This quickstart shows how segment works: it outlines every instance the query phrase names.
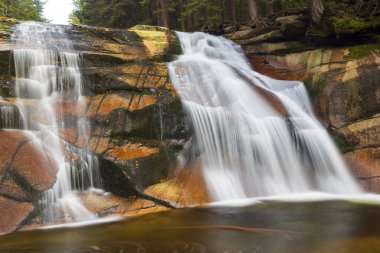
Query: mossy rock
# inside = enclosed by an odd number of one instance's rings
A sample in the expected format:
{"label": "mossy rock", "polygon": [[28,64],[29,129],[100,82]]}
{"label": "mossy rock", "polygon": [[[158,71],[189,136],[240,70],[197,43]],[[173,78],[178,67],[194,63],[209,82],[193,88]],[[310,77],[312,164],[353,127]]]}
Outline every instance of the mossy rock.
{"label": "mossy rock", "polygon": [[329,133],[335,143],[339,149],[342,154],[350,152],[354,150],[354,144],[345,138],[345,136],[335,131],[331,130],[329,130]]}
{"label": "mossy rock", "polygon": [[148,31],[166,32],[168,32],[168,29],[164,27],[157,26],[143,25],[137,25],[129,29],[131,30]]}
{"label": "mossy rock", "polygon": [[373,53],[380,53],[380,43],[375,43],[373,44],[366,44],[349,47],[348,48],[349,53],[347,56],[347,58],[355,60],[365,57],[372,54]]}
{"label": "mossy rock", "polygon": [[356,33],[360,31],[362,31],[371,27],[371,24],[356,16],[347,13],[342,17],[332,17],[331,20],[333,26],[336,33],[339,34],[351,34]]}

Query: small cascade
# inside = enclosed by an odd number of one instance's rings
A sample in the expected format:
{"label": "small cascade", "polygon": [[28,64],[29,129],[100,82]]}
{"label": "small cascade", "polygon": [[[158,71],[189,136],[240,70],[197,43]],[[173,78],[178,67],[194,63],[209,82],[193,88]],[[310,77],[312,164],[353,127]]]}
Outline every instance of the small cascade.
{"label": "small cascade", "polygon": [[200,147],[203,151],[202,159],[204,176],[209,189],[215,200],[225,200],[241,198],[318,191],[340,194],[354,194],[361,193],[361,189],[349,173],[339,152],[326,131],[316,118],[303,83],[294,81],[285,81],[275,80],[252,70],[240,46],[226,39],[201,33],[177,33],[184,53],[175,61],[169,64],[170,76],[182,99],[185,108],[192,121]]}
{"label": "small cascade", "polygon": [[17,129],[21,127],[20,117],[19,112],[17,107],[10,105],[0,105],[0,128],[3,129]]}
{"label": "small cascade", "polygon": [[90,128],[86,117],[82,116],[78,119],[69,119],[72,117],[65,117],[62,107],[66,104],[74,104],[74,111],[85,105],[82,95],[82,81],[79,67],[80,57],[72,48],[63,26],[26,22],[15,26],[12,38],[16,45],[16,49],[13,52],[15,62],[17,105],[22,115],[23,126],[26,131],[30,130],[30,133],[38,144],[50,154],[59,169],[54,187],[46,192],[41,202],[46,222],[69,222],[96,218],[80,203],[77,192],[100,186],[100,176],[97,158],[86,149],[79,149],[60,139],[59,132],[69,127],[77,129],[77,136],[83,140],[89,140]]}

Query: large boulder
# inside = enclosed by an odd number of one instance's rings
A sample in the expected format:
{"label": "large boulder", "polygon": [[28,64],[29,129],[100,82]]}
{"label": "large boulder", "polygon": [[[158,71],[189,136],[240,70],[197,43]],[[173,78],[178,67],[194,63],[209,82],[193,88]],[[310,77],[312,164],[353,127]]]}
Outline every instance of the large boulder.
{"label": "large boulder", "polygon": [[35,209],[34,205],[29,202],[23,202],[12,200],[12,199],[0,196],[0,211],[1,209],[0,216],[0,235],[3,234],[12,232],[16,230],[22,226],[27,220],[31,215]]}
{"label": "large boulder", "polygon": [[[58,170],[57,165],[48,150],[42,144],[37,142],[30,132],[11,130],[0,130],[0,153],[2,154],[0,158],[0,189],[2,189],[2,195],[8,195],[4,192],[12,193],[11,188],[15,189],[15,195],[7,194],[16,199],[19,194],[21,188],[25,190],[24,193],[29,196],[29,200],[34,194],[36,195],[51,188],[54,184],[56,180],[56,174]],[[17,186],[12,184],[12,182],[18,184]]]}
{"label": "large boulder", "polygon": [[57,167],[48,151],[43,148],[41,144],[36,143],[30,132],[14,130],[0,130],[0,197],[0,208],[1,212],[0,219],[0,233],[12,232],[18,228],[32,216],[37,201],[43,192],[49,189],[54,185],[56,178]]}

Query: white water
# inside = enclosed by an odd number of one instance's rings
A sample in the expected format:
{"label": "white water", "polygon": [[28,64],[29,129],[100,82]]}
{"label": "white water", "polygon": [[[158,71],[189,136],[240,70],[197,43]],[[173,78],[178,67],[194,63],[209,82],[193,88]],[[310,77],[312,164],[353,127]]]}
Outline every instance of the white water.
{"label": "white water", "polygon": [[15,128],[19,127],[20,123],[19,120],[17,107],[7,105],[3,105],[1,106],[0,107],[0,127],[4,129],[11,128]]}
{"label": "white water", "polygon": [[15,25],[13,39],[17,47],[13,52],[15,65],[16,81],[17,104],[21,113],[25,130],[32,130],[30,134],[37,146],[50,154],[59,169],[56,182],[53,188],[45,193],[41,203],[45,216],[46,222],[58,221],[70,222],[86,220],[95,218],[79,201],[76,191],[82,191],[88,188],[98,186],[100,180],[97,159],[90,154],[87,149],[77,149],[59,139],[59,130],[70,127],[75,127],[82,138],[89,138],[88,123],[86,117],[75,120],[71,120],[62,116],[56,108],[58,104],[64,101],[72,103],[79,107],[83,106],[81,73],[79,67],[80,58],[78,54],[74,53],[63,27],[54,25],[29,22]]}
{"label": "white water", "polygon": [[203,152],[202,159],[204,177],[214,200],[227,200],[318,191],[337,194],[360,194],[362,190],[350,174],[339,152],[326,131],[315,117],[304,85],[300,82],[275,80],[253,71],[239,46],[223,38],[199,33],[178,33],[184,54],[169,65],[171,78],[194,125],[196,136]]}

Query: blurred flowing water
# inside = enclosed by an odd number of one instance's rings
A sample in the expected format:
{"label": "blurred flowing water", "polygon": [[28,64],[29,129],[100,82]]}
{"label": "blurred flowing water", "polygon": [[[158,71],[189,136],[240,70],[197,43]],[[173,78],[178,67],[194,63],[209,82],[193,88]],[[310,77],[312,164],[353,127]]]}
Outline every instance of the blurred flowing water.
{"label": "blurred flowing water", "polygon": [[169,65],[171,79],[180,95],[184,105],[194,127],[198,143],[203,153],[203,172],[210,191],[215,200],[239,199],[243,198],[315,191],[342,194],[357,194],[362,192],[361,188],[350,174],[337,148],[326,131],[316,118],[303,83],[295,81],[285,81],[275,80],[252,70],[240,46],[224,38],[201,33],[177,33],[183,50],[183,55]]}
{"label": "blurred flowing water", "polygon": [[[74,110],[82,108],[85,102],[82,96],[82,83],[80,69],[80,56],[74,52],[68,39],[63,26],[30,22],[25,22],[15,26],[12,40],[16,43],[16,48],[13,53],[15,63],[17,104],[21,113],[24,129],[32,137],[35,148],[48,152],[59,169],[56,182],[53,188],[45,193],[43,198],[40,202],[43,209],[45,221],[50,222],[58,220],[62,222],[69,222],[96,218],[80,203],[75,191],[80,191],[99,186],[100,180],[97,158],[91,155],[87,149],[78,149],[61,140],[59,136],[59,131],[66,128],[75,127],[78,131],[77,135],[84,139],[89,139],[89,124],[85,116],[77,119],[70,119],[63,114],[62,106],[66,104],[74,104]],[[2,111],[1,115],[8,115],[8,121],[12,120],[11,112]]]}

